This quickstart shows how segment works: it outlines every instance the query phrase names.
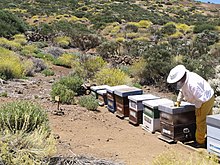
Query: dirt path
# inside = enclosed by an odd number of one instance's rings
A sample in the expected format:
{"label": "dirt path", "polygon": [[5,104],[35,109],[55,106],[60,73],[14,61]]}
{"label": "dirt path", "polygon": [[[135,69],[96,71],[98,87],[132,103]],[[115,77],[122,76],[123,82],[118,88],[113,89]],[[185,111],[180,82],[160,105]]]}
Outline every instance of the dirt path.
{"label": "dirt path", "polygon": [[127,120],[122,120],[118,118],[113,114],[109,112],[106,108],[101,108],[97,109],[101,112],[92,112],[78,106],[62,106],[65,110],[65,116],[58,116],[50,115],[50,120],[52,128],[55,133],[59,135],[59,142],[58,153],[64,155],[73,156],[71,153],[88,155],[100,158],[110,159],[118,162],[122,162],[129,165],[146,164],[150,164],[154,158],[163,152],[171,150],[175,151],[184,155],[190,154],[193,152],[179,144],[169,144],[157,138],[158,134],[152,134],[142,129],[141,126],[134,126],[130,124]]}

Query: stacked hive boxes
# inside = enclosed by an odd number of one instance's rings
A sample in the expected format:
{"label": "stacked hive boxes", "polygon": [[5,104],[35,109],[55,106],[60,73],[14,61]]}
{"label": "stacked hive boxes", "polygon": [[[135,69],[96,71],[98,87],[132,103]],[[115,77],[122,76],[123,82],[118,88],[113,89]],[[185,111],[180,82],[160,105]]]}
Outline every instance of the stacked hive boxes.
{"label": "stacked hive boxes", "polygon": [[207,148],[208,152],[212,153],[220,157],[220,114],[216,115],[213,115],[207,116],[206,122],[207,120]]}
{"label": "stacked hive boxes", "polygon": [[158,105],[164,104],[168,104],[168,103],[172,104],[174,102],[168,99],[162,98],[160,99],[159,99],[143,101],[144,110],[143,113],[143,123],[142,128],[150,132],[154,133],[156,131],[160,130],[160,114],[158,109]]}
{"label": "stacked hive boxes", "polygon": [[151,94],[144,94],[142,95],[136,95],[128,96],[129,102],[129,122],[135,125],[137,125],[142,124],[143,114],[143,106],[142,101],[147,100],[158,99],[160,98]]}
{"label": "stacked hive boxes", "polygon": [[107,107],[110,112],[114,113],[116,110],[116,109],[115,94],[116,93],[114,93],[116,89],[126,88],[130,87],[126,85],[117,85],[119,86],[108,87],[106,88],[107,92]]}
{"label": "stacked hive boxes", "polygon": [[126,88],[116,89],[115,92],[116,110],[116,116],[120,117],[121,118],[128,117],[129,115],[129,103],[128,96],[135,95],[139,95],[143,94],[143,90],[135,87],[128,87]]}
{"label": "stacked hive boxes", "polygon": [[100,106],[107,105],[107,90],[106,89],[104,90],[99,90],[97,91],[98,97],[98,101]]}
{"label": "stacked hive boxes", "polygon": [[195,137],[196,122],[195,113],[195,109],[194,105],[186,102],[182,102],[180,107],[174,107],[173,103],[160,105],[159,104],[158,109],[160,112],[160,120],[161,134],[160,138],[167,141],[186,141],[193,140]]}
{"label": "stacked hive boxes", "polygon": [[91,86],[90,90],[91,88],[91,93],[94,97],[95,96],[96,99],[98,99],[98,95],[97,91],[100,90],[106,90],[106,88],[110,87],[107,85],[102,85],[98,86]]}

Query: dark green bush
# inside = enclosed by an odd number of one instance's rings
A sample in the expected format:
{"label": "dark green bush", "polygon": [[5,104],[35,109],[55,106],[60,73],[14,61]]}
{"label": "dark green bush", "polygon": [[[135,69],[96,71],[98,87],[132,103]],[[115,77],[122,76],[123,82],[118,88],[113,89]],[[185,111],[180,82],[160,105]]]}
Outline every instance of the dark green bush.
{"label": "dark green bush", "polygon": [[72,104],[75,102],[74,97],[74,96],[82,94],[82,89],[81,85],[83,84],[83,80],[77,75],[72,75],[61,78],[58,82],[56,82],[52,85],[52,89],[50,94],[53,100],[55,100],[55,96],[59,96],[60,98],[61,103]]}
{"label": "dark green bush", "polygon": [[59,83],[65,86],[69,89],[71,90],[77,95],[81,94],[82,90],[82,87],[81,86],[83,83],[84,82],[82,78],[77,75],[69,75],[71,76],[67,76],[60,79]]}
{"label": "dark green bush", "polygon": [[0,108],[0,130],[8,130],[13,133],[17,133],[16,132],[21,130],[27,133],[33,131],[37,128],[39,127],[43,127],[45,129],[49,129],[48,120],[48,118],[46,112],[40,106],[33,103],[29,101],[17,101],[15,102],[7,103],[2,105]]}
{"label": "dark green bush", "polygon": [[25,32],[26,28],[27,30],[27,25],[19,18],[15,15],[7,11],[0,10],[0,36],[3,37],[10,37],[16,34]]}
{"label": "dark green bush", "polygon": [[94,96],[90,95],[85,95],[87,96],[82,96],[79,100],[79,105],[81,105],[83,107],[87,108],[89,110],[97,110],[98,106],[99,106],[98,102]]}
{"label": "dark green bush", "polygon": [[215,28],[215,26],[210,24],[206,24],[208,23],[204,24],[201,24],[197,25],[193,28],[193,32],[196,33],[200,33],[206,30],[214,30]]}
{"label": "dark green bush", "polygon": [[68,89],[68,87],[64,85],[59,83],[60,82],[57,82],[52,85],[52,90],[50,94],[53,100],[55,100],[55,96],[59,96],[60,98],[60,102],[64,104],[64,103],[69,104],[73,104],[75,102],[74,98],[75,94],[72,90]]}
{"label": "dark green bush", "polygon": [[49,69],[46,69],[42,71],[42,75],[43,74],[46,76],[53,76],[55,74],[53,70]]}

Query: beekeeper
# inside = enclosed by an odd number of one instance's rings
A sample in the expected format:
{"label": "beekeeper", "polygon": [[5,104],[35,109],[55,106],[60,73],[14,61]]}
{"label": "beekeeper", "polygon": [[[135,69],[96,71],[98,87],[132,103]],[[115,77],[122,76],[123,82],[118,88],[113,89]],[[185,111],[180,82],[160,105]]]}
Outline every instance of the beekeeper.
{"label": "beekeeper", "polygon": [[186,69],[184,65],[178,65],[172,69],[169,74],[167,78],[167,82],[169,83],[176,84],[176,88],[180,91],[178,95],[177,100],[175,103],[176,106],[180,106],[181,102],[183,99],[190,103],[195,104],[196,109],[195,114],[196,112],[196,133],[195,135],[196,139],[195,144],[194,142],[195,147],[204,147],[206,146],[205,141],[206,132],[207,128],[206,123],[206,116],[212,114],[212,110],[214,103],[214,91],[211,87],[207,81],[197,74]]}

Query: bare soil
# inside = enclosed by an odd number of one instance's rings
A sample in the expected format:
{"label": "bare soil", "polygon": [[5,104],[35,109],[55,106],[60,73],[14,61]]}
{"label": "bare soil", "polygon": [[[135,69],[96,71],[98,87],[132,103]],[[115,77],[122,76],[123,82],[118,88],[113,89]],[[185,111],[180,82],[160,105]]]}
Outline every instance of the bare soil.
{"label": "bare soil", "polygon": [[[13,82],[8,82],[2,85],[2,89],[9,91],[9,98],[1,98],[1,102],[3,102],[18,99],[30,99],[41,104],[48,112],[50,125],[57,140],[57,155],[66,156],[84,155],[119,162],[130,165],[134,165],[151,164],[154,158],[163,153],[172,150],[175,152],[180,153],[186,156],[185,159],[194,151],[178,143],[176,144],[169,144],[157,138],[158,133],[153,134],[145,131],[139,126],[134,126],[126,120],[119,119],[112,113],[108,111],[106,107],[99,107],[97,111],[89,111],[78,105],[60,105],[65,115],[61,116],[54,115],[52,112],[57,109],[57,104],[50,101],[49,93],[50,93],[52,83],[62,76],[66,75],[72,70],[60,67],[54,66],[55,76],[45,77],[39,73],[34,77],[28,79],[31,83],[22,82],[24,87],[18,87],[20,86],[15,84],[9,85]],[[168,93],[161,93],[155,88],[146,88],[147,92],[155,94],[162,97],[172,97],[172,94]]]}

